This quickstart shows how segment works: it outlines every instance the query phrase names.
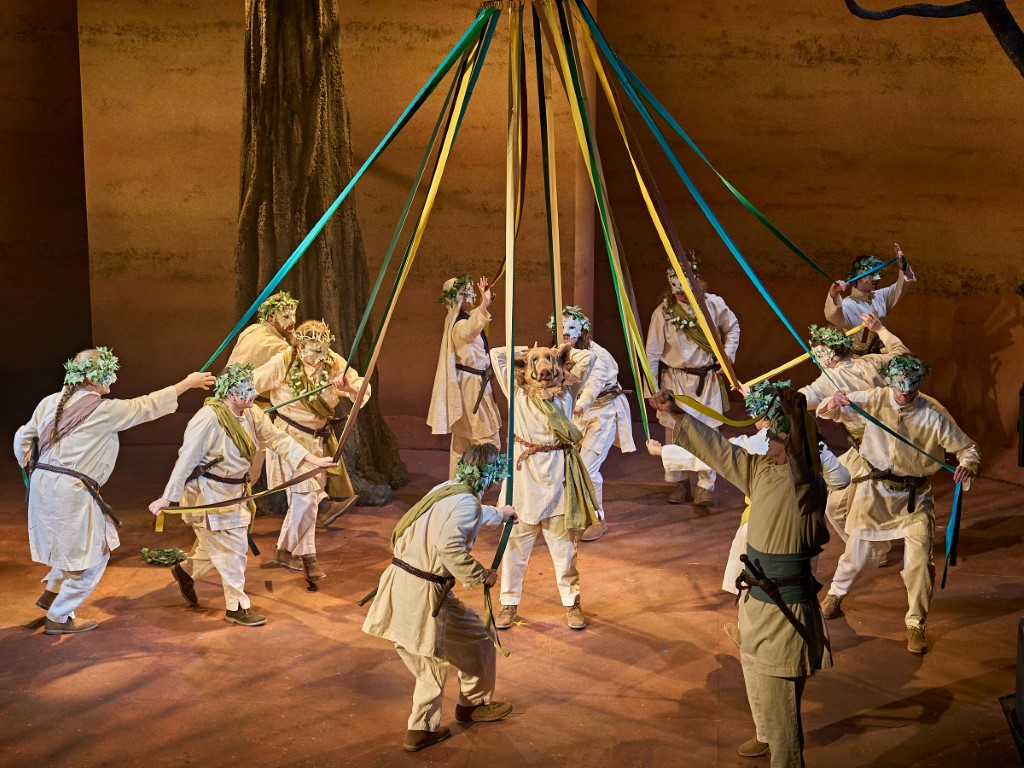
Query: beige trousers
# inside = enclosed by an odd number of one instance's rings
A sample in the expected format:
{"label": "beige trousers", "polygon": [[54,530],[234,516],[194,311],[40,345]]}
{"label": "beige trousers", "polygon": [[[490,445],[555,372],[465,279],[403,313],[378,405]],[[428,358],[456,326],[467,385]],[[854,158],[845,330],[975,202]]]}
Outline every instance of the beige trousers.
{"label": "beige trousers", "polygon": [[73,617],[75,611],[91,594],[98,585],[109,561],[110,551],[105,547],[101,563],[90,568],[76,571],[70,571],[52,567],[45,580],[47,590],[58,593],[46,615],[51,621],[62,623]]}
{"label": "beige trousers", "polygon": [[416,679],[412,709],[407,726],[409,730],[437,731],[440,727],[443,689],[450,665],[457,669],[460,687],[459,704],[469,706],[489,703],[494,692],[496,677],[496,653],[491,639],[487,636],[480,616],[449,593],[445,602],[444,632],[441,656],[425,656],[413,653],[396,643],[395,647],[406,666]]}
{"label": "beige trousers", "polygon": [[741,652],[741,663],[750,707],[755,726],[756,738],[760,741],[769,744],[771,749],[771,768],[803,768],[803,734],[800,708],[806,677],[785,678],[766,675],[754,671],[754,656]]}
{"label": "beige trousers", "polygon": [[247,527],[241,527],[218,531],[213,531],[197,525],[193,526],[197,539],[194,549],[181,564],[182,569],[196,580],[213,569],[220,575],[225,599],[226,610],[233,611],[241,608],[246,609],[250,607],[250,600],[244,591],[247,556]]}
{"label": "beige trousers", "polygon": [[555,577],[563,607],[572,607],[580,597],[579,573],[577,567],[577,543],[580,531],[566,531],[564,514],[542,520],[539,524],[531,524],[521,521],[512,527],[512,531],[501,566],[501,605],[520,605],[522,586],[526,570],[534,544],[538,536],[542,533],[552,559]]}

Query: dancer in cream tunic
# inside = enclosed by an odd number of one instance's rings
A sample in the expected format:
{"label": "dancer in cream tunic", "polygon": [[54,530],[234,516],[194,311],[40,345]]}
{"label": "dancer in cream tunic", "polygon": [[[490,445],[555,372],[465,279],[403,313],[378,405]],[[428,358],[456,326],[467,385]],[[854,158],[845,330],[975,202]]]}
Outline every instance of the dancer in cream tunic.
{"label": "dancer in cream tunic", "polygon": [[[148,506],[156,516],[173,504],[189,507],[206,505],[238,498],[251,490],[249,474],[252,458],[259,448],[269,449],[295,465],[329,467],[332,459],[317,457],[276,427],[253,403],[257,394],[252,382],[252,367],[231,364],[217,380],[215,397],[209,398],[188,424],[178,457],[162,496]],[[186,601],[193,606],[199,605],[193,582],[214,568],[221,576],[226,608],[225,621],[245,626],[258,626],[265,623],[265,617],[252,611],[250,601],[244,590],[247,555],[247,530],[253,517],[250,504],[241,503],[208,511],[184,512],[181,519],[193,527],[196,537],[195,547],[185,561],[172,567],[172,572]]]}
{"label": "dancer in cream tunic", "polygon": [[[714,356],[693,338],[703,336],[680,282],[673,269],[668,269],[668,276],[671,292],[653,313],[647,335],[646,353],[652,373],[660,370],[659,386],[676,394],[687,395],[721,414],[728,408],[728,402],[717,374],[719,366]],[[698,473],[698,487],[692,502],[699,506],[711,506],[716,474],[694,458],[690,463],[679,462],[680,470],[666,471],[665,482],[676,483],[667,501],[681,504],[690,498],[690,481],[687,472],[693,471]],[[736,316],[719,296],[706,292],[707,322],[718,329],[726,356],[734,361],[739,346],[740,330]],[[659,412],[658,420],[666,429],[666,443],[671,443],[674,420]],[[683,406],[693,417],[717,429],[720,422]]]}
{"label": "dancer in cream tunic", "polygon": [[31,558],[50,567],[44,592],[36,604],[47,611],[44,629],[45,634],[70,634],[94,629],[98,622],[75,618],[75,610],[93,593],[103,574],[112,551],[120,545],[112,514],[98,492],[111,476],[119,451],[119,432],[176,411],[179,396],[190,388],[209,388],[215,378],[211,374],[194,373],[176,384],[144,396],[123,400],[105,398],[117,377],[118,359],[106,347],[85,350],[65,364],[64,391],[46,397],[36,408],[29,422],[17,431],[14,441],[15,457],[29,470],[28,525]]}
{"label": "dancer in cream tunic", "polygon": [[485,443],[498,447],[501,417],[494,399],[491,382],[492,372],[485,329],[492,317],[489,311],[492,295],[486,276],[480,278],[475,292],[469,275],[462,275],[444,282],[441,301],[447,308],[447,312],[427,420],[433,435],[451,434],[449,479],[453,479],[457,462],[470,445]]}

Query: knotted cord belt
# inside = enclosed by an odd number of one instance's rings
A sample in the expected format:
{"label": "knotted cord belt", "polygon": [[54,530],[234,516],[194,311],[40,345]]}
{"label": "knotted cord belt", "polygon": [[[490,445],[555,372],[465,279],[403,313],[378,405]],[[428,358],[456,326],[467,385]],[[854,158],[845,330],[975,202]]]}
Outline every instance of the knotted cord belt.
{"label": "knotted cord belt", "polygon": [[432,610],[431,617],[436,618],[440,611],[448,594],[453,588],[456,581],[454,577],[450,576],[445,577],[437,574],[421,570],[407,563],[396,557],[392,557],[392,564],[404,571],[412,575],[438,585],[442,588],[439,600],[437,606]]}
{"label": "knotted cord belt", "polygon": [[114,514],[112,508],[101,496],[99,491],[100,485],[97,481],[85,474],[67,468],[35,462],[30,462],[28,470],[30,476],[37,469],[72,477],[79,480],[85,489],[99,506],[102,513],[117,527],[121,527],[122,523]]}
{"label": "knotted cord belt", "polygon": [[705,366],[697,367],[670,368],[673,370],[678,370],[690,375],[698,376],[698,384],[695,393],[698,398],[704,390],[708,377],[722,367],[716,362]]}
{"label": "knotted cord belt", "polygon": [[317,429],[305,426],[289,418],[279,411],[277,411],[277,416],[280,420],[306,434],[322,439],[327,439],[331,432],[334,424],[338,420],[334,419],[328,420],[325,425]]}
{"label": "knotted cord belt", "polygon": [[872,480],[880,481],[888,488],[893,491],[909,493],[908,506],[908,514],[915,512],[917,492],[927,487],[929,483],[929,477],[909,476],[896,475],[889,470],[880,470],[873,467],[865,460],[865,464],[870,468],[869,474],[853,479],[851,483],[860,483]]}
{"label": "knotted cord belt", "polygon": [[541,453],[559,451],[568,452],[574,447],[570,444],[557,443],[549,444],[536,444],[525,440],[517,435],[514,438],[516,443],[526,447],[519,456],[516,463],[516,469],[519,470],[524,459],[536,453]]}

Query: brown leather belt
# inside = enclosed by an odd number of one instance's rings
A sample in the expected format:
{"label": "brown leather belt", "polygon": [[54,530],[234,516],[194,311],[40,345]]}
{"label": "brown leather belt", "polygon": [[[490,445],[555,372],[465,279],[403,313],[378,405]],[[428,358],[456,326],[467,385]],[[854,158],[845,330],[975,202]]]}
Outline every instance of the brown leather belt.
{"label": "brown leather belt", "polygon": [[439,601],[437,605],[432,611],[431,615],[436,618],[448,594],[455,585],[455,578],[451,576],[443,576],[433,573],[424,571],[409,564],[396,557],[392,557],[392,564],[404,571],[417,577],[438,585],[442,587]]}
{"label": "brown leather belt", "polygon": [[279,411],[276,411],[278,418],[287,424],[302,432],[325,440],[329,436],[334,420],[330,420],[322,427],[318,429],[314,429],[303,425],[287,417]]}
{"label": "brown leather belt", "polygon": [[102,513],[111,520],[115,527],[121,527],[122,523],[114,514],[112,508],[101,496],[99,491],[100,487],[99,483],[89,476],[71,469],[37,462],[31,462],[28,468],[29,476],[36,470],[41,470],[72,477],[79,480],[85,489],[99,506]]}
{"label": "brown leather belt", "polygon": [[698,384],[695,393],[698,397],[703,393],[708,377],[720,368],[719,363],[712,363],[708,365],[699,367],[691,367],[675,368],[672,370],[678,370],[690,375],[698,376]]}

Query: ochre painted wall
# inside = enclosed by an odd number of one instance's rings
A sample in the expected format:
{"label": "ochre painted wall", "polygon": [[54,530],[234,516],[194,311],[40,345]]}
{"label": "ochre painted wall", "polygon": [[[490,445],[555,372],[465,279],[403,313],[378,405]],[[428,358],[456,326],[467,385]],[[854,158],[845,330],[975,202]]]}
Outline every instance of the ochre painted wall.
{"label": "ochre painted wall", "polygon": [[12,0],[0,4],[0,241],[0,270],[8,328],[7,351],[1,364],[5,383],[0,435],[4,440],[28,419],[39,398],[60,388],[63,376],[62,362],[90,343],[90,299],[82,141],[82,107],[79,83],[76,7],[72,0],[50,2],[42,15],[35,0]]}
{"label": "ochre painted wall", "polygon": [[[921,277],[892,318],[891,326],[937,367],[927,388],[947,403],[968,431],[1000,445],[1011,445],[1017,390],[1023,378],[1021,300],[1013,291],[1023,280],[1020,255],[1024,80],[1011,66],[980,19],[902,20],[873,24],[852,18],[840,1],[630,2],[600,0],[599,21],[622,56],[668,106],[724,173],[807,252],[838,276],[859,252],[885,253],[899,240]],[[232,268],[237,207],[244,7],[239,1],[163,4],[129,0],[79,2],[94,338],[113,345],[126,362],[121,388],[126,395],[160,386],[202,363],[234,322]],[[435,302],[441,281],[459,271],[493,273],[502,258],[504,231],[504,146],[507,28],[503,17],[382,360],[380,394],[386,413],[422,416],[426,412],[442,314]],[[476,3],[357,0],[340,4],[340,29],[357,164],[367,156],[475,14]],[[700,250],[709,282],[737,310],[744,328],[738,367],[749,377],[798,352],[756,295],[648,140],[643,142],[686,244]],[[726,226],[799,329],[819,320],[826,283],[768,236],[689,155],[685,161]],[[434,99],[354,191],[371,270],[378,268],[440,102]],[[663,286],[664,257],[645,217],[606,109],[600,109],[598,129],[621,231],[645,323]],[[519,341],[543,340],[549,302],[536,129],[531,136],[531,182],[521,237]],[[558,171],[565,280],[571,282],[576,154],[563,100],[557,99]],[[598,340],[621,348],[605,274],[598,268]]]}

